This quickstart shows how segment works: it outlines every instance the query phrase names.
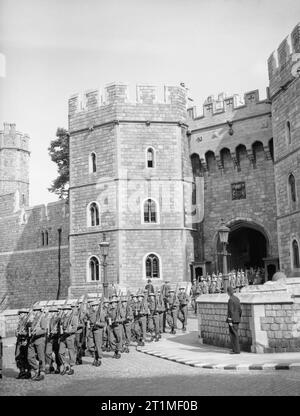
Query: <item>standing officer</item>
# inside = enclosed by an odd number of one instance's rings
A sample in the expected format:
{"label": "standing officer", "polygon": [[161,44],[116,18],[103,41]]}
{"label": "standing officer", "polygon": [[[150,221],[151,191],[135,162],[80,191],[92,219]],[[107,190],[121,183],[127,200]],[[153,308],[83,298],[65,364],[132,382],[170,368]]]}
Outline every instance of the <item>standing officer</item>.
{"label": "standing officer", "polygon": [[[55,306],[51,306],[49,309],[47,331],[45,357],[46,364],[45,369],[45,374],[55,373],[59,373],[60,362],[58,353],[59,347],[59,330],[58,326],[59,324],[59,320],[58,316],[59,312],[58,308]],[[55,361],[56,365],[56,371],[53,365]]]}
{"label": "standing officer", "polygon": [[177,328],[177,319],[179,302],[177,296],[177,295],[174,290],[175,289],[170,289],[169,294],[167,298],[166,319],[171,329],[171,334],[176,334],[175,328],[176,330]]}
{"label": "standing officer", "polygon": [[[68,305],[64,305],[63,308],[65,310],[65,314],[62,319],[61,328],[61,332],[59,348],[59,357],[62,364],[61,375],[66,375],[64,374],[73,375],[75,370],[72,368],[76,363],[75,340],[75,334],[77,330],[78,324],[78,313],[75,307],[72,307]],[[66,349],[68,349],[69,360],[69,364],[67,364],[66,355]]]}
{"label": "standing officer", "polygon": [[187,322],[188,310],[188,306],[189,298],[187,294],[184,286],[181,286],[179,290],[178,298],[179,304],[178,315],[178,319],[181,321],[182,325],[182,331],[186,331]]}
{"label": "standing officer", "polygon": [[150,293],[149,298],[148,307],[149,305],[148,326],[149,330],[151,334],[151,341],[159,341],[159,314],[157,308],[157,303],[158,305],[157,298],[155,294],[156,293]]}
{"label": "standing officer", "polygon": [[167,279],[163,285],[162,284],[161,290],[161,294],[164,300],[165,306],[165,310],[163,313],[163,332],[166,332],[166,318],[167,302],[167,298],[169,294],[170,288],[171,290],[170,281],[168,280]]}
{"label": "standing officer", "polygon": [[153,293],[154,293],[154,287],[151,282],[151,279],[148,279],[147,283],[145,287],[145,291],[146,290],[148,294]]}
{"label": "standing officer", "polygon": [[239,300],[234,294],[234,290],[230,285],[227,289],[227,293],[229,296],[228,305],[227,322],[229,326],[229,332],[232,346],[232,350],[231,354],[240,354],[239,336],[238,331],[238,327],[241,319],[242,311]]}
{"label": "standing officer", "polygon": [[[45,377],[45,348],[46,338],[47,324],[47,320],[41,306],[33,306],[34,313],[34,317],[31,325],[29,328],[29,333],[28,356],[27,354],[29,366],[33,371],[31,379],[35,381],[42,381]],[[38,361],[39,364],[37,364],[37,359]]]}
{"label": "standing officer", "polygon": [[18,311],[19,319],[18,326],[16,332],[17,342],[16,340],[15,358],[16,364],[19,371],[19,375],[18,373],[17,379],[27,379],[31,378],[30,367],[27,359],[28,349],[28,338],[27,325],[26,325],[29,315],[29,311],[26,309],[21,309]]}
{"label": "standing officer", "polygon": [[162,296],[160,289],[158,289],[157,294],[157,308],[159,319],[159,338],[161,338],[161,335],[163,331],[163,325],[165,309],[165,302]]}

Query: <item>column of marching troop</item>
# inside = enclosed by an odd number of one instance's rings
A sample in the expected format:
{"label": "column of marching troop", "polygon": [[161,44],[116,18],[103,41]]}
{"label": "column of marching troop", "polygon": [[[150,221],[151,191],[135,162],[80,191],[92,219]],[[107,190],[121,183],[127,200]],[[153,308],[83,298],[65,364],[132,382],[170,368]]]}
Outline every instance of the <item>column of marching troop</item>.
{"label": "column of marching troop", "polygon": [[171,288],[167,280],[161,288],[154,291],[153,286],[148,284],[148,290],[139,290],[136,294],[128,293],[126,297],[113,293],[109,299],[103,298],[89,299],[85,296],[71,305],[66,303],[61,306],[34,306],[31,310],[19,309],[19,321],[16,333],[17,338],[15,354],[16,364],[19,370],[18,379],[43,380],[46,374],[74,375],[74,366],[82,364],[82,357],[88,355],[93,357],[93,366],[100,366],[103,356],[103,352],[113,352],[113,358],[120,359],[122,353],[129,353],[129,347],[134,343],[138,346],[143,346],[146,342],[159,341],[162,333],[166,331],[167,322],[171,334],[175,334],[177,327],[177,318],[182,322],[182,331],[186,330],[189,297],[185,285],[175,290]]}

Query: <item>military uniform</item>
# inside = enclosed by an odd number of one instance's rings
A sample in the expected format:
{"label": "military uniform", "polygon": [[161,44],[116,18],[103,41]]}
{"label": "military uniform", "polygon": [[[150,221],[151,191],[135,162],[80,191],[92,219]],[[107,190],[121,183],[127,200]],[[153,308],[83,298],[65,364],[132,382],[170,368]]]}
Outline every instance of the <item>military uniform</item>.
{"label": "military uniform", "polygon": [[166,280],[164,284],[161,287],[161,295],[164,300],[165,306],[165,310],[163,313],[163,332],[166,332],[166,312],[167,298],[169,294],[170,288],[171,290],[170,281],[168,280]]}
{"label": "military uniform", "polygon": [[165,303],[160,291],[161,290],[158,290],[157,295],[157,309],[159,321],[159,338],[161,338],[161,334],[163,331],[163,327],[165,308]]}
{"label": "military uniform", "polygon": [[129,348],[131,340],[132,327],[133,317],[133,312],[131,304],[131,302],[125,299],[123,299],[121,304],[120,311],[120,316],[122,320],[122,333],[123,351],[127,353],[129,353]]}
{"label": "military uniform", "polygon": [[[47,329],[47,334],[46,341],[45,356],[46,366],[45,370],[46,374],[53,373],[59,373],[60,362],[59,357],[59,312],[58,308],[52,307],[49,310]],[[54,367],[54,361],[56,365],[56,370]]]}
{"label": "military uniform", "polygon": [[[59,350],[59,356],[62,367],[61,371],[61,375],[67,374],[69,375],[73,375],[74,371],[72,367],[76,364],[75,341],[75,334],[77,330],[78,324],[78,312],[75,310],[70,310],[73,309],[69,306],[64,306],[64,309],[68,312],[63,316],[62,323],[62,333],[60,337]],[[69,363],[67,364],[66,354],[66,350],[68,350],[69,359]]]}
{"label": "military uniform", "polygon": [[46,341],[47,321],[41,307],[34,307],[35,314],[29,333],[30,337],[28,347],[28,362],[33,373],[31,378],[36,381],[44,380],[45,374],[45,345]]}
{"label": "military uniform", "polygon": [[82,357],[84,356],[86,345],[86,327],[87,315],[86,304],[80,302],[78,308],[78,326],[75,335],[75,340],[76,360],[76,364],[80,365],[81,363],[82,365]]}
{"label": "military uniform", "polygon": [[157,297],[156,297],[155,293],[151,293],[149,298],[148,305],[149,309],[148,322],[148,327],[151,334],[151,341],[159,341],[160,330],[159,321],[159,313],[157,309],[158,301]]}
{"label": "military uniform", "polygon": [[114,351],[114,355],[113,358],[121,358],[121,354],[120,353],[122,350],[122,337],[121,318],[119,312],[119,307],[118,302],[116,299],[112,299],[110,302],[111,305],[107,316],[107,321],[110,328],[110,334],[109,332],[110,339],[110,343]]}
{"label": "military uniform", "polygon": [[29,317],[29,311],[25,309],[22,309],[18,311],[19,319],[18,326],[16,332],[17,342],[16,340],[15,357],[16,365],[19,370],[19,375],[18,373],[17,379],[26,379],[31,378],[30,370],[30,366],[27,359],[28,351],[28,337],[27,326],[26,324]]}
{"label": "military uniform", "polygon": [[171,330],[171,334],[176,334],[175,328],[176,330],[177,328],[177,318],[179,302],[177,296],[174,292],[175,291],[171,289],[167,298],[167,302],[166,317],[169,327],[170,325]]}
{"label": "military uniform", "polygon": [[185,331],[186,331],[187,322],[188,310],[188,306],[189,298],[186,292],[185,291],[185,287],[181,287],[178,296],[179,305],[178,312],[178,319],[181,321],[182,325],[182,330]]}
{"label": "military uniform", "polygon": [[89,339],[90,342],[91,338],[95,347],[94,355],[94,359],[93,366],[101,366],[101,360],[103,357],[102,347],[103,341],[103,333],[105,329],[106,325],[106,312],[103,308],[103,305],[99,305],[99,301],[94,301],[91,305],[92,309],[89,315],[90,326],[91,328]]}

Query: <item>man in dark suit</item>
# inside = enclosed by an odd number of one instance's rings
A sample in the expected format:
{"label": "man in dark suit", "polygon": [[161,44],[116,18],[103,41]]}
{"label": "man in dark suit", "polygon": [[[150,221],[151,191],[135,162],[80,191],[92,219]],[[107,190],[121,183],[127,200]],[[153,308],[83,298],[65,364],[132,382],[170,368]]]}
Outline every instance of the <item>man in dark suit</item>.
{"label": "man in dark suit", "polygon": [[231,354],[239,354],[240,352],[239,338],[238,331],[238,327],[241,319],[242,311],[239,300],[234,294],[234,289],[230,286],[226,289],[229,296],[228,305],[228,311],[226,323],[227,322],[229,326],[230,339],[231,337],[232,350]]}

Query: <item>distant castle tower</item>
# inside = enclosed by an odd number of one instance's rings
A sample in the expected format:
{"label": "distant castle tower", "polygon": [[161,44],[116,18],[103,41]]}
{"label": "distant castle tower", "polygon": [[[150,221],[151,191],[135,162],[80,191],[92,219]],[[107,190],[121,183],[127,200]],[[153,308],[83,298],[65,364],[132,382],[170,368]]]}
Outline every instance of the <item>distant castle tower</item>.
{"label": "distant castle tower", "polygon": [[29,162],[30,154],[28,146],[29,144],[29,136],[16,131],[16,127],[15,124],[4,123],[4,129],[0,133],[0,196],[14,193],[18,190],[19,206],[29,206]]}

